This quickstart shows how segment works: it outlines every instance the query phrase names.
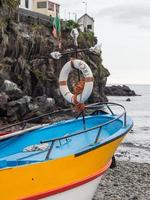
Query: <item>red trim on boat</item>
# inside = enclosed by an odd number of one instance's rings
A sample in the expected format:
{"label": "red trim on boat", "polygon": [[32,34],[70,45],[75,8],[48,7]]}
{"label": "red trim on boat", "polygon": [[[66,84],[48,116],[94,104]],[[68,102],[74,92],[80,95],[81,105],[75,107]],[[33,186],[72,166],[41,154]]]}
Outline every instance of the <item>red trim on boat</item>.
{"label": "red trim on boat", "polygon": [[13,133],[15,131],[6,131],[8,132],[4,132],[0,133],[0,137],[3,136]]}
{"label": "red trim on boat", "polygon": [[78,187],[91,181],[97,178],[106,172],[107,170],[110,166],[112,161],[110,161],[105,167],[98,172],[91,176],[86,178],[86,179],[73,183],[69,185],[64,186],[60,188],[58,188],[54,190],[50,190],[46,192],[34,195],[35,196],[24,197],[26,198],[21,198],[21,200],[35,200],[48,197],[49,196],[55,195],[59,193],[66,192],[64,191],[70,190],[76,187]]}

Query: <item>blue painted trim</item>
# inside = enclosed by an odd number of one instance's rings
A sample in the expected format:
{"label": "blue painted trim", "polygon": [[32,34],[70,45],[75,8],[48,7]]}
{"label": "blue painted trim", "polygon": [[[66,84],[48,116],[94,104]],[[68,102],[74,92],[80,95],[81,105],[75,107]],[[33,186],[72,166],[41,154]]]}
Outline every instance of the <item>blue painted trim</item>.
{"label": "blue painted trim", "polygon": [[90,149],[85,150],[81,152],[75,154],[75,157],[77,157],[87,153],[101,147],[106,145],[122,137],[128,133],[132,128],[133,126],[133,121],[132,123],[128,129],[126,131],[119,135],[103,143],[102,143],[90,148]]}

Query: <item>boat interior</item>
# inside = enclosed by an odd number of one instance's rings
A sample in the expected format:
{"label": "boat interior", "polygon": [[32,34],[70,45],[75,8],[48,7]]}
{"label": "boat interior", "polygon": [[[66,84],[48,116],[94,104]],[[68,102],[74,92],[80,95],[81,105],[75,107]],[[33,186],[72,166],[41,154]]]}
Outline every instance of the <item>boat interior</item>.
{"label": "boat interior", "polygon": [[110,107],[108,112],[103,112],[96,106],[95,111],[90,114],[83,116],[79,116],[75,118],[67,120],[64,120],[50,124],[45,125],[40,128],[33,130],[25,131],[21,134],[13,136],[10,135],[9,137],[0,140],[0,168],[12,167],[34,163],[43,162],[47,160],[52,160],[86,151],[94,147],[99,146],[112,141],[126,133],[132,126],[132,122],[130,118],[126,116],[126,112],[123,107],[123,112],[119,115],[114,114]]}

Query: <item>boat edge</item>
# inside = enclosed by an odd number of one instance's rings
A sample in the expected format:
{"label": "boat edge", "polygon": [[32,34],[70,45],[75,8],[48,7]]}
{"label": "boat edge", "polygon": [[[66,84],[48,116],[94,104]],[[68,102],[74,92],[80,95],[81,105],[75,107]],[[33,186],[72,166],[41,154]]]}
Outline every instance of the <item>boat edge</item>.
{"label": "boat edge", "polygon": [[102,176],[109,168],[111,165],[112,161],[113,160],[109,161],[107,165],[99,171],[91,176],[86,178],[86,179],[76,182],[73,183],[54,190],[47,191],[39,194],[35,194],[35,195],[22,198],[19,200],[35,200],[48,197],[54,195],[59,194],[57,193],[62,193],[68,190],[70,190],[85,184],[99,177],[100,176]]}

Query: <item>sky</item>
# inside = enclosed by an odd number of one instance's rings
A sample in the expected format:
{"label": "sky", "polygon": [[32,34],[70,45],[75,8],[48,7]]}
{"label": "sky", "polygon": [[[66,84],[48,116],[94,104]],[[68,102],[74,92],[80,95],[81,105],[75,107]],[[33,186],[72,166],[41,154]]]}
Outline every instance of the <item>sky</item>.
{"label": "sky", "polygon": [[[150,0],[87,0],[87,12],[90,16],[94,18],[95,22],[95,35],[97,36],[99,44],[102,44],[102,51],[103,65],[109,70],[111,74],[108,79],[108,83],[131,84],[150,84]],[[56,0],[61,6],[61,17],[68,19],[75,19],[75,12],[78,18],[85,13],[85,0]]]}

